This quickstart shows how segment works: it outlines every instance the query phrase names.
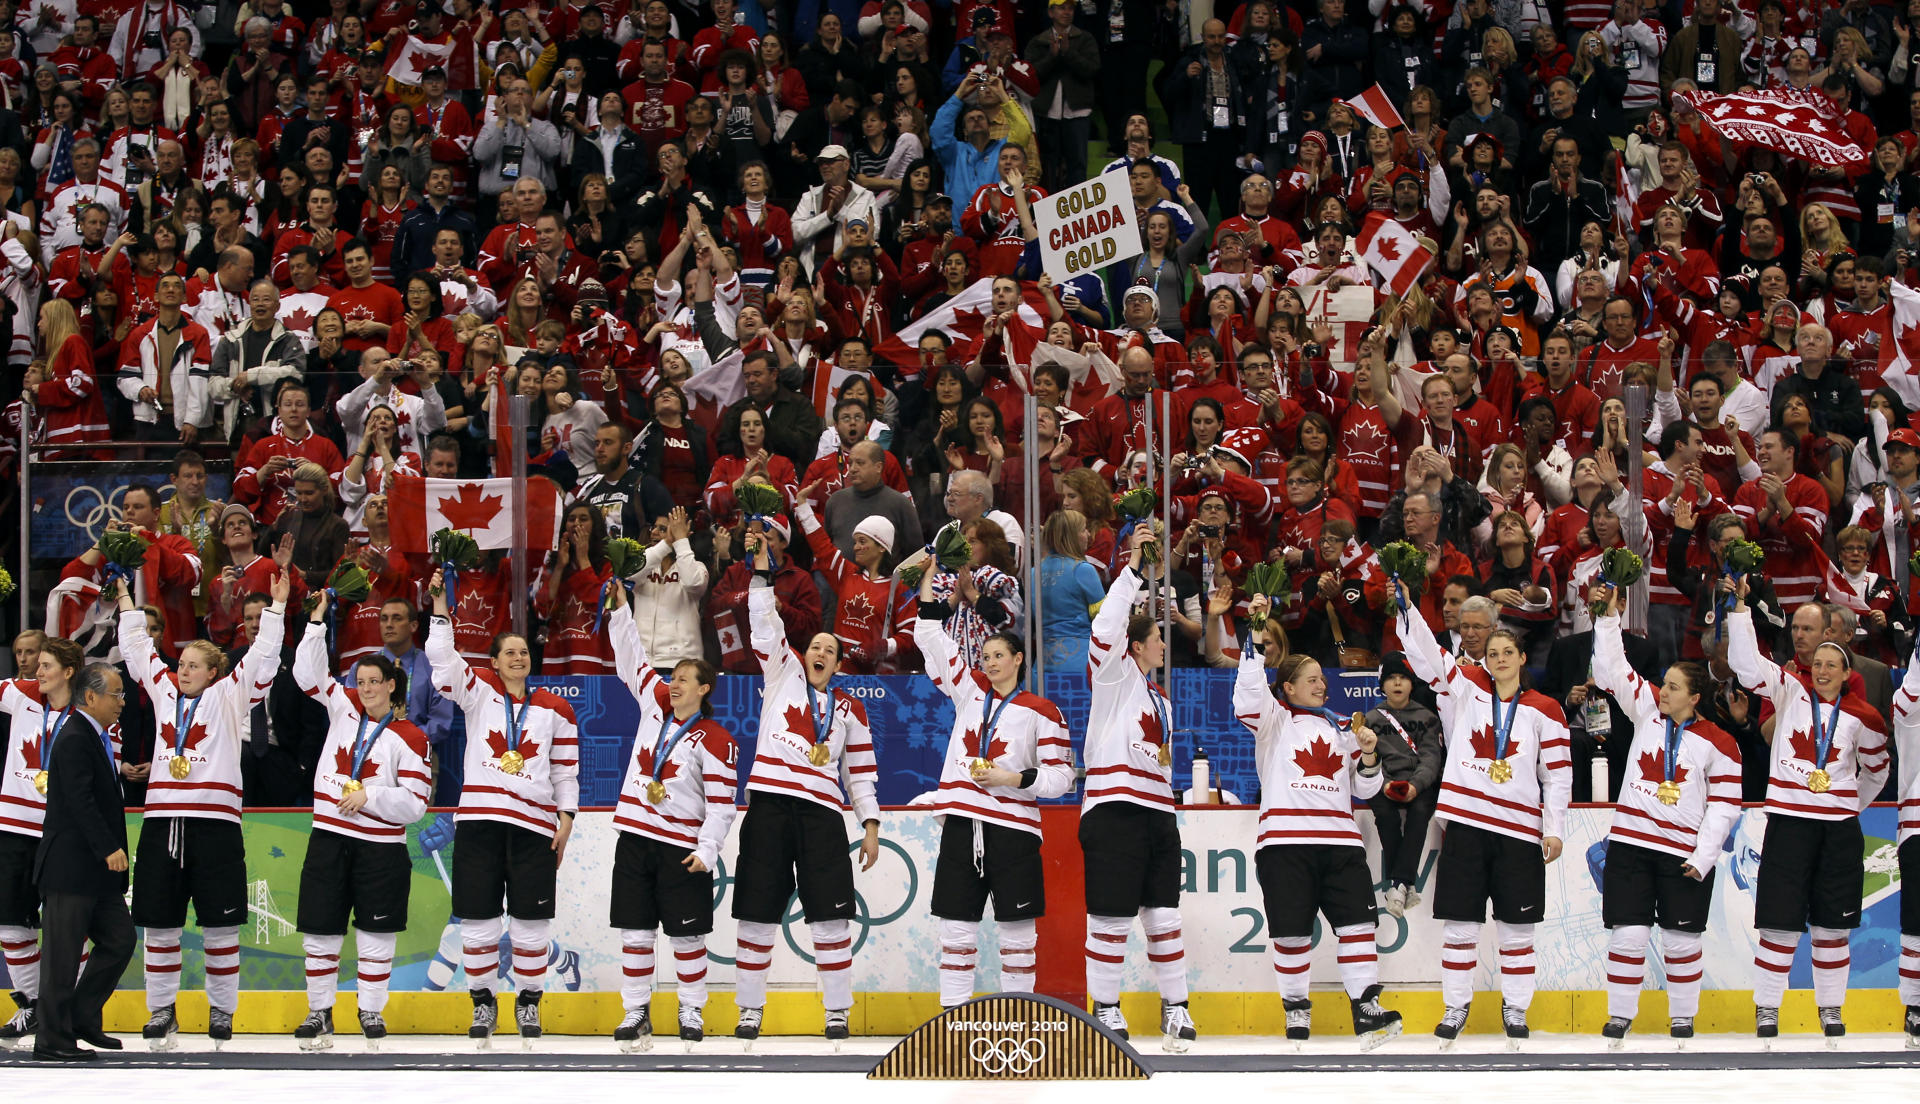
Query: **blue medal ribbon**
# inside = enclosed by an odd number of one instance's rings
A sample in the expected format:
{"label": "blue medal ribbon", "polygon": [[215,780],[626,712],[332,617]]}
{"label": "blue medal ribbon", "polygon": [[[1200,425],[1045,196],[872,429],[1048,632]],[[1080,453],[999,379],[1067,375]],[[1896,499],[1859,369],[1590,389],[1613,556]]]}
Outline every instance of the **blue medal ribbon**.
{"label": "blue medal ribbon", "polygon": [[1163,749],[1170,747],[1171,733],[1168,704],[1165,698],[1151,678],[1147,679],[1149,697],[1154,709],[1156,720],[1158,721],[1162,738],[1161,745]]}
{"label": "blue medal ribbon", "polygon": [[507,720],[507,746],[509,751],[517,751],[527,714],[531,707],[531,690],[516,717],[510,695],[506,696],[504,704]]}
{"label": "blue medal ribbon", "polygon": [[824,746],[827,742],[833,716],[834,705],[832,695],[829,691],[827,708],[823,715],[819,707],[818,698],[815,688],[809,683],[805,683],[808,701],[808,710],[815,734],[814,746]]}
{"label": "blue medal ribbon", "polygon": [[1000,700],[998,709],[993,708],[997,695],[990,688],[983,704],[983,731],[979,741],[976,758],[989,759],[988,750],[990,746],[993,732],[1001,715],[1012,700],[1013,694]]}
{"label": "blue medal ribbon", "polygon": [[669,735],[668,728],[673,719],[672,714],[668,713],[663,717],[659,736],[656,741],[654,752],[651,780],[655,782],[661,781],[664,767],[671,755],[690,728],[701,720],[698,713],[684,721]]}
{"label": "blue medal ribbon", "polygon": [[1510,730],[1517,716],[1519,694],[1516,692],[1503,724],[1500,715],[1500,700],[1495,692],[1492,702],[1493,723],[1495,731],[1495,752],[1494,757],[1496,761],[1506,759],[1510,738]]}
{"label": "blue medal ribbon", "polygon": [[187,697],[176,695],[176,731],[174,743],[174,757],[183,757],[185,752],[185,739],[204,696],[192,698],[193,705],[192,709],[186,709]]}
{"label": "blue medal ribbon", "polygon": [[1681,742],[1688,726],[1684,724],[1677,724],[1668,717],[1665,721],[1665,760],[1663,781],[1670,783],[1674,781]]}
{"label": "blue medal ribbon", "polygon": [[351,758],[351,771],[350,780],[358,780],[364,763],[372,748],[395,717],[395,712],[390,708],[369,737],[367,733],[367,723],[371,718],[363,715],[360,719]]}
{"label": "blue medal ribbon", "polygon": [[1819,711],[1820,703],[1816,694],[1812,701],[1816,732],[1816,769],[1824,770],[1828,763],[1831,747],[1837,732],[1838,723],[1842,711],[1839,697],[1832,703],[1830,716],[1826,725],[1822,726],[1819,720]]}

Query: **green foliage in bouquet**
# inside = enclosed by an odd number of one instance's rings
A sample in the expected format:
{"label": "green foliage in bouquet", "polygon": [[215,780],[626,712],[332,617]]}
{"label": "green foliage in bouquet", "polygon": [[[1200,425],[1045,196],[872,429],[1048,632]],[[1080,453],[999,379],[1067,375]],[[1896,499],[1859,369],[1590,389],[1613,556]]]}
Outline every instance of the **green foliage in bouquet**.
{"label": "green foliage in bouquet", "polygon": [[639,572],[644,567],[646,550],[644,545],[632,538],[620,537],[607,541],[606,552],[613,579],[624,580]]}
{"label": "green foliage in bouquet", "polygon": [[[1639,555],[1624,547],[1615,547],[1604,550],[1601,557],[1600,578],[1615,589],[1624,590],[1639,580],[1645,569],[1644,561]],[[1604,614],[1608,604],[1604,599],[1589,602],[1589,613],[1596,618]]]}
{"label": "green foliage in bouquet", "polygon": [[[942,569],[950,572],[959,570],[968,565],[972,557],[972,548],[957,522],[950,522],[937,533],[929,551],[931,558]],[[925,562],[903,566],[898,573],[902,585],[911,590],[917,590],[924,575]]]}
{"label": "green foliage in bouquet", "polygon": [[1733,542],[1725,549],[1725,559],[1726,569],[1735,576],[1742,576],[1763,569],[1765,561],[1765,554],[1763,549],[1758,543],[1747,540]]}
{"label": "green foliage in bouquet", "polygon": [[1151,564],[1159,563],[1161,559],[1158,527],[1154,525],[1153,518],[1159,504],[1159,495],[1150,487],[1141,486],[1128,491],[1115,499],[1115,510],[1126,522],[1119,541],[1119,547],[1124,550],[1130,540],[1132,528],[1146,525],[1155,538],[1142,546],[1142,558],[1144,563]]}
{"label": "green foliage in bouquet", "polygon": [[[430,539],[430,558],[434,564],[443,570],[455,573],[472,570],[478,567],[481,561],[481,551],[476,541],[469,535],[452,529],[444,528],[435,532]],[[439,591],[435,590],[433,595],[438,596]]]}
{"label": "green foliage in bouquet", "polygon": [[[353,605],[366,599],[371,591],[371,580],[359,563],[350,559],[337,564],[326,583],[326,589],[331,591],[335,608]],[[309,613],[318,605],[320,596],[317,592],[305,598],[305,608]]]}
{"label": "green foliage in bouquet", "polygon": [[117,587],[119,580],[131,580],[144,563],[148,542],[137,533],[130,530],[109,530],[100,536],[97,546],[105,560],[104,577],[101,596],[103,600],[111,601],[117,598]]}
{"label": "green foliage in bouquet", "polygon": [[1424,551],[1407,541],[1397,541],[1388,544],[1379,550],[1378,558],[1382,568],[1391,579],[1396,579],[1405,585],[1410,600],[1417,601],[1423,591],[1427,578],[1427,557]]}
{"label": "green foliage in bouquet", "polygon": [[784,500],[779,490],[770,484],[755,480],[743,486],[736,495],[737,501],[744,514],[750,517],[766,517],[779,514],[784,506]]}
{"label": "green foliage in bouquet", "polygon": [[[1274,606],[1282,605],[1291,593],[1291,578],[1284,564],[1263,561],[1250,568],[1245,579],[1244,588],[1249,595],[1267,595]],[[1249,618],[1249,628],[1257,633],[1264,628],[1266,617],[1257,615]]]}

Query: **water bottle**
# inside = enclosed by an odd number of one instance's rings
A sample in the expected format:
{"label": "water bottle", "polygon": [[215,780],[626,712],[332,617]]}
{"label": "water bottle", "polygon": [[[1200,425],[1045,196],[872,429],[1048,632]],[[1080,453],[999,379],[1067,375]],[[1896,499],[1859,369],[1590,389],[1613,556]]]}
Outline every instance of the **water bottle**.
{"label": "water bottle", "polygon": [[1187,804],[1216,804],[1210,777],[1210,764],[1204,749],[1196,746],[1192,756],[1190,799]]}

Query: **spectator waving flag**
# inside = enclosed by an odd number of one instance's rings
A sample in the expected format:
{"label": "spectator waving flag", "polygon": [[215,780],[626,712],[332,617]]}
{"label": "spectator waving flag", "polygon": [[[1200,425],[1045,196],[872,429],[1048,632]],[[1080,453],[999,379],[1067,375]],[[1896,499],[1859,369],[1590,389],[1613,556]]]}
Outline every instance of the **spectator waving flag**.
{"label": "spectator waving flag", "polygon": [[544,477],[530,477],[526,483],[527,523],[517,528],[512,515],[513,479],[507,478],[465,480],[428,478],[408,471],[395,471],[388,489],[393,548],[411,554],[427,553],[431,534],[445,527],[469,534],[483,550],[513,548],[516,529],[524,529],[527,548],[550,549],[557,542],[561,512],[557,485]]}
{"label": "spectator waving flag", "polygon": [[1404,296],[1417,282],[1434,260],[1434,254],[1421,246],[1412,233],[1385,212],[1372,212],[1355,241],[1355,247],[1382,279],[1386,290],[1397,296]]}
{"label": "spectator waving flag", "polygon": [[1354,99],[1341,101],[1375,125],[1388,129],[1404,128],[1405,124],[1385,89],[1377,83]]}
{"label": "spectator waving flag", "polygon": [[[918,341],[922,335],[932,330],[943,332],[952,343],[948,351],[950,363],[967,363],[978,349],[992,305],[993,277],[985,277],[976,281],[946,303],[879,342],[873,350],[875,357],[905,367],[919,365]],[[1022,284],[1023,303],[1017,313],[1030,324],[1043,326],[1046,316],[1045,295],[1031,284]]]}
{"label": "spectator waving flag", "polygon": [[427,70],[435,67],[446,68],[453,54],[454,44],[450,41],[443,43],[433,43],[409,34],[389,65],[387,75],[397,83],[409,86],[419,86]]}
{"label": "spectator waving flag", "polygon": [[1882,341],[1880,348],[1880,369],[1885,384],[1895,390],[1911,409],[1920,408],[1920,292],[1897,280],[1890,280],[1887,286],[1892,309],[1891,325],[1892,341]]}
{"label": "spectator waving flag", "polygon": [[1730,141],[1769,148],[1790,157],[1823,166],[1850,167],[1865,161],[1868,154],[1848,133],[1845,122],[1830,100],[1816,91],[1810,95],[1781,86],[1749,92],[1720,95],[1697,92],[1678,92],[1674,97],[1693,105],[1709,128]]}

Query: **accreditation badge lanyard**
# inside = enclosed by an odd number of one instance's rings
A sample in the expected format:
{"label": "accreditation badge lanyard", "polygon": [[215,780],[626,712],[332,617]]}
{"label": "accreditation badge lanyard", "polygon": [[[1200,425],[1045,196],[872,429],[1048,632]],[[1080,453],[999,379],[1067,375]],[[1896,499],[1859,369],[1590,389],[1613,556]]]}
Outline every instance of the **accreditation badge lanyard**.
{"label": "accreditation badge lanyard", "polygon": [[679,724],[670,734],[668,730],[673,718],[671,714],[663,717],[659,735],[655,745],[651,775],[651,782],[661,783],[665,765],[687,732],[701,719],[697,713]]}
{"label": "accreditation badge lanyard", "polygon": [[390,709],[369,735],[366,728],[371,717],[364,716],[360,718],[351,757],[351,770],[350,781],[359,781],[363,765],[372,748],[395,717],[395,712]]}

